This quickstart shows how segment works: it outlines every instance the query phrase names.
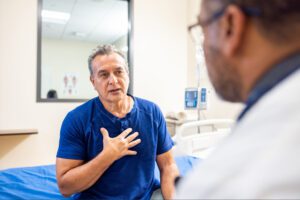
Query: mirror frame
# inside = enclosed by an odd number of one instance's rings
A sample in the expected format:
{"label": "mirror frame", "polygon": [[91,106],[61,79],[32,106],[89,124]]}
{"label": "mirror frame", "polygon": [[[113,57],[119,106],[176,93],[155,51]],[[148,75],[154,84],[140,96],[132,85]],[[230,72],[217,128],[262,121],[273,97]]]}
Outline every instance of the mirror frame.
{"label": "mirror frame", "polygon": [[[72,103],[73,102],[85,102],[89,100],[84,98],[80,99],[64,98],[52,99],[42,98],[41,95],[42,73],[41,59],[42,51],[42,17],[41,15],[43,6],[43,0],[38,0],[37,19],[37,78],[36,85],[37,83],[36,90],[36,102],[40,103],[43,102],[64,102],[64,103],[68,102]],[[128,27],[127,42],[128,46],[127,59],[129,71],[129,76],[130,82],[129,86],[128,93],[133,95],[133,61],[133,0],[117,0],[120,1],[127,1],[128,3]],[[97,96],[97,93],[95,93],[95,96]]]}

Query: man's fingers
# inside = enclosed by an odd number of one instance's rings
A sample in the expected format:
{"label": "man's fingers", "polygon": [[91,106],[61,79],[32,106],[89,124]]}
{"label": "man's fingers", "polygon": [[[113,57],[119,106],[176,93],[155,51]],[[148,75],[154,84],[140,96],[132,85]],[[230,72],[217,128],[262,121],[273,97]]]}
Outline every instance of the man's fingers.
{"label": "man's fingers", "polygon": [[100,132],[102,133],[104,139],[105,138],[109,138],[109,136],[108,131],[104,128],[100,128]]}
{"label": "man's fingers", "polygon": [[119,136],[121,138],[125,138],[128,134],[132,132],[132,129],[130,128],[128,128],[122,132]]}
{"label": "man's fingers", "polygon": [[135,146],[140,143],[141,143],[141,139],[136,139],[138,140],[135,140],[131,142],[128,144],[128,148],[131,148]]}
{"label": "man's fingers", "polygon": [[132,134],[126,138],[127,142],[129,143],[136,138],[139,134],[140,133],[136,132]]}

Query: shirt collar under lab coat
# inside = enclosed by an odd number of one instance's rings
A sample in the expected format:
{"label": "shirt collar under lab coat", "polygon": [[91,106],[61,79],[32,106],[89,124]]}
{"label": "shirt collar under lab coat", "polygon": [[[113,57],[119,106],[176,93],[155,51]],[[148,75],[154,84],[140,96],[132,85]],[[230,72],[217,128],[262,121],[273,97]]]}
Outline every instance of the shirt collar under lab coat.
{"label": "shirt collar under lab coat", "polygon": [[246,102],[246,106],[239,116],[237,121],[240,121],[245,115],[253,106],[254,104],[258,102],[260,98],[281,82],[283,80],[289,76],[300,68],[300,52],[298,52],[294,54],[283,60],[278,64],[274,65],[266,74],[264,74],[256,84],[250,93],[248,100]]}

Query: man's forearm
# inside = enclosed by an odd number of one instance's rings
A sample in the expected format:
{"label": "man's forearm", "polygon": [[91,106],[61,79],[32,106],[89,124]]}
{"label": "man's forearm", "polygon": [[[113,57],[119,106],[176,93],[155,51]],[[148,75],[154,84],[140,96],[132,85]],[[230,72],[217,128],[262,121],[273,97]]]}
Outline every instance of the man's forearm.
{"label": "man's forearm", "polygon": [[107,169],[114,161],[111,157],[110,155],[105,152],[101,152],[99,155],[92,160],[80,166],[74,168],[68,171],[62,176],[60,181],[59,182],[59,186],[61,193],[65,196],[69,196],[75,193],[81,192],[81,191],[85,190],[93,185],[102,175]]}
{"label": "man's forearm", "polygon": [[164,199],[172,199],[173,195],[175,192],[175,187],[174,182],[175,178],[179,176],[179,172],[177,167],[175,163],[174,163],[165,168],[161,171],[161,177],[160,175],[161,181],[161,186],[162,194]]}

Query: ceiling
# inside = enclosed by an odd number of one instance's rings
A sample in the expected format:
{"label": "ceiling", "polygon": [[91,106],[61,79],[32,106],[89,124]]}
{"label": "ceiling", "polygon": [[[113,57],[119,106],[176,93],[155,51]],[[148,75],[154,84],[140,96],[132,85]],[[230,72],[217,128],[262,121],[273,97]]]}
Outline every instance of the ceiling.
{"label": "ceiling", "polygon": [[106,43],[112,43],[128,33],[128,2],[120,0],[43,0],[43,10],[58,11],[68,13],[70,14],[70,18],[66,24],[62,24],[46,22],[42,20],[42,36],[48,38],[66,40],[76,40],[89,42]]}

